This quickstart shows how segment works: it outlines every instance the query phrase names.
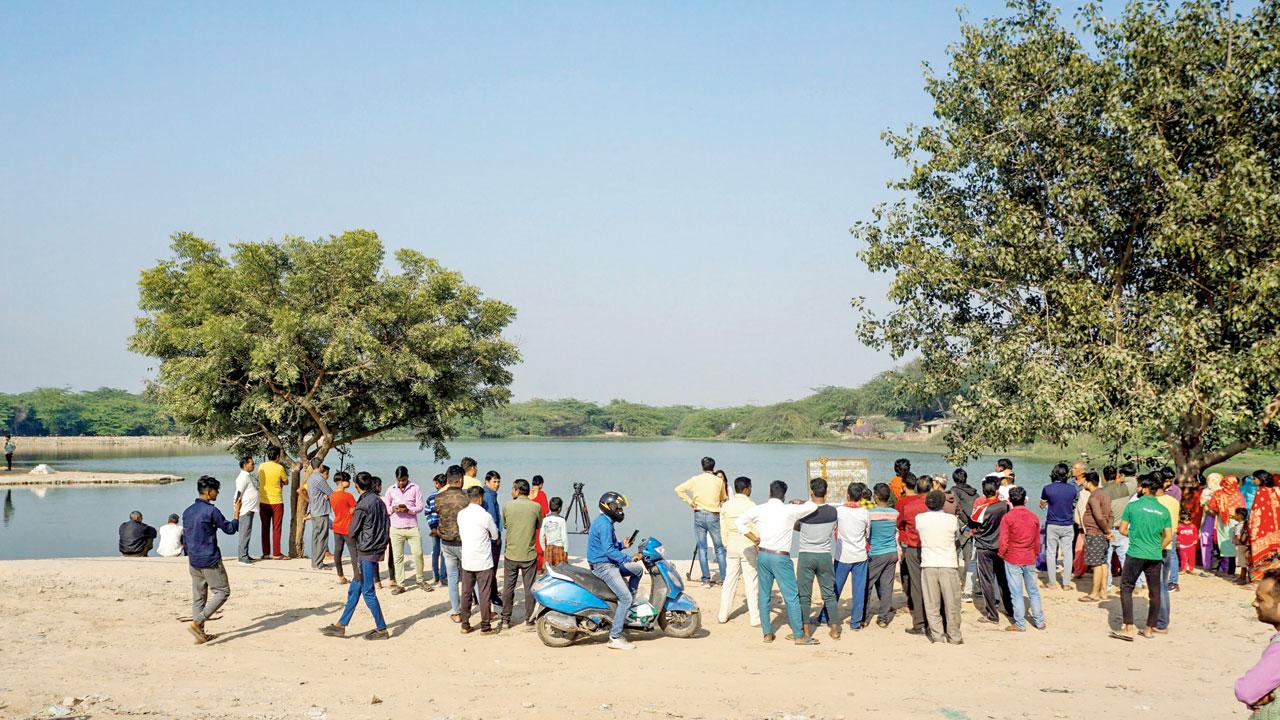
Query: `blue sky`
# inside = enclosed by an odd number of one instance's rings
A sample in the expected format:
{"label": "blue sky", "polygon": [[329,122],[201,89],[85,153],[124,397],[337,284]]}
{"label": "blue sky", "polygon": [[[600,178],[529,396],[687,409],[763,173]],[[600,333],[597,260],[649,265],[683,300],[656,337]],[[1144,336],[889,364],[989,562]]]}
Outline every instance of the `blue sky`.
{"label": "blue sky", "polygon": [[[887,281],[861,268],[848,228],[889,195],[884,183],[903,173],[879,139],[881,132],[932,117],[921,79],[922,60],[940,67],[960,25],[951,2],[755,3],[117,3],[8,2],[0,5],[0,300],[0,392],[43,386],[142,388],[154,362],[124,348],[136,313],[138,271],[168,254],[169,233],[185,229],[221,243],[374,228],[390,250],[407,245],[432,256],[520,310],[511,334],[526,358],[516,370],[515,396],[722,405],[802,397],[815,385],[858,384],[893,363],[857,342],[851,296],[883,297]],[[971,17],[1004,12],[1002,3],[969,2]]]}

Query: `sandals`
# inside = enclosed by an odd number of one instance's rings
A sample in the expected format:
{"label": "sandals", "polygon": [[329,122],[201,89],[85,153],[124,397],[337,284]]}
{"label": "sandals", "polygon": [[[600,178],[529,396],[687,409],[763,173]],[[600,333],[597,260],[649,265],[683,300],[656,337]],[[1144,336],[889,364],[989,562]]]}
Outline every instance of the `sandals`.
{"label": "sandals", "polygon": [[810,646],[819,645],[820,641],[816,638],[812,637],[808,637],[793,641],[796,646]]}
{"label": "sandals", "polygon": [[1078,601],[1084,603],[1099,602],[1102,600],[1091,595],[1086,595],[1079,598],[1078,597]]}
{"label": "sandals", "polygon": [[763,636],[763,642],[767,643],[771,643],[775,641],[776,635],[772,633]]}
{"label": "sandals", "polygon": [[1128,635],[1124,634],[1118,631],[1112,631],[1109,633],[1109,637],[1115,639],[1127,642],[1133,642],[1135,637]]}

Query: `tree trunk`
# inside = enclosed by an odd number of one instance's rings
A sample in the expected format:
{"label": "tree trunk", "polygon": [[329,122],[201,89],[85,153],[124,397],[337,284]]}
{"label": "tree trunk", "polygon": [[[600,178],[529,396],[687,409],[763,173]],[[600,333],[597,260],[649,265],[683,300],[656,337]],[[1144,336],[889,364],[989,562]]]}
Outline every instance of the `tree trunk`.
{"label": "tree trunk", "polygon": [[[300,499],[299,495],[301,480],[301,465],[290,468],[290,496],[289,505],[291,509],[291,516],[289,530],[288,556],[292,558],[302,557],[303,548],[302,539],[303,525],[302,518],[305,512],[299,512]],[[300,459],[299,463],[306,463],[305,459]]]}

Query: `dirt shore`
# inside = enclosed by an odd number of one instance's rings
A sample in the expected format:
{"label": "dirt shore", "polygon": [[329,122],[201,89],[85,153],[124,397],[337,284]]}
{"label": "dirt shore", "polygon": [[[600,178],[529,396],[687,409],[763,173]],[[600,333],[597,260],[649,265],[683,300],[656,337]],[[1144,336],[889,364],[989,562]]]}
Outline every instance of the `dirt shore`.
{"label": "dirt shore", "polygon": [[49,717],[50,706],[79,698],[73,713],[84,717],[249,718],[276,720],[447,718],[850,718],[870,716],[951,720],[1126,717],[1198,720],[1247,716],[1231,695],[1234,678],[1255,662],[1271,634],[1248,607],[1252,592],[1215,578],[1186,577],[1174,600],[1170,635],[1126,644],[1107,638],[1107,622],[1118,622],[1119,602],[1114,598],[1100,606],[1077,602],[1078,593],[1046,592],[1047,630],[1015,634],[977,623],[973,606],[964,606],[964,646],[934,645],[905,633],[902,615],[888,629],[870,628],[806,649],[781,641],[767,646],[741,613],[724,626],[715,623],[718,590],[691,589],[704,611],[704,633],[691,640],[642,635],[633,652],[607,651],[597,639],[557,651],[543,646],[534,633],[519,628],[496,637],[463,636],[449,619],[446,591],[378,594],[394,638],[378,643],[357,636],[372,626],[367,610],[358,608],[347,639],[324,638],[317,628],[336,619],[346,593],[330,572],[312,572],[302,560],[229,565],[233,593],[221,619],[208,625],[221,638],[206,646],[195,646],[178,618],[191,612],[186,559],[105,558],[0,562],[0,642],[5,672],[0,675],[0,718]]}
{"label": "dirt shore", "polygon": [[25,470],[6,472],[0,467],[0,487],[25,486],[80,485],[149,484],[166,484],[183,481],[184,477],[165,474],[128,473],[85,471],[56,471],[51,474],[33,474]]}

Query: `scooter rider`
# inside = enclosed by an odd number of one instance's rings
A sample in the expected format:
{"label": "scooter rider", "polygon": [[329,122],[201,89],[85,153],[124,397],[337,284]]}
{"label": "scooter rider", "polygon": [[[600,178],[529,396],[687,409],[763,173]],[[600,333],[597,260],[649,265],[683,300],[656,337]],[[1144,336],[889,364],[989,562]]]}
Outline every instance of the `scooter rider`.
{"label": "scooter rider", "polygon": [[587,558],[591,571],[607,585],[617,598],[617,607],[610,631],[609,649],[632,650],[635,646],[621,635],[644,570],[638,555],[630,556],[623,549],[630,547],[631,541],[619,542],[615,534],[615,524],[623,520],[628,502],[624,496],[612,491],[603,494],[598,502],[601,513],[592,523],[589,532]]}

